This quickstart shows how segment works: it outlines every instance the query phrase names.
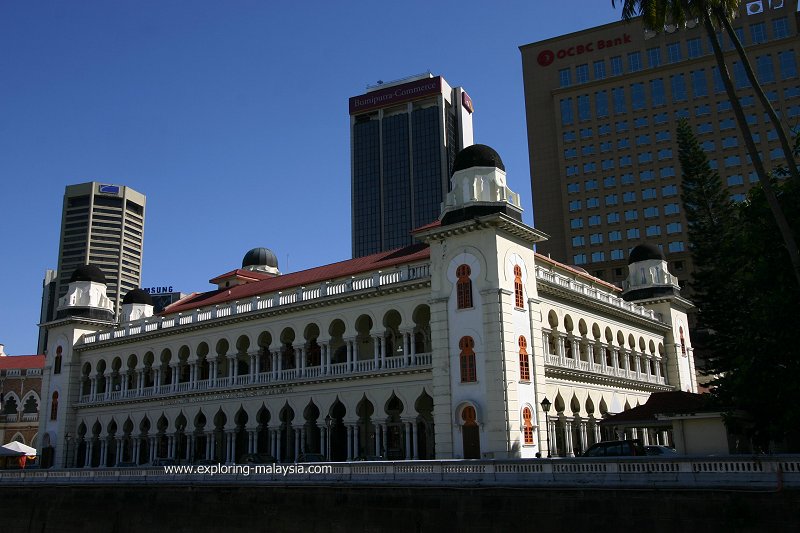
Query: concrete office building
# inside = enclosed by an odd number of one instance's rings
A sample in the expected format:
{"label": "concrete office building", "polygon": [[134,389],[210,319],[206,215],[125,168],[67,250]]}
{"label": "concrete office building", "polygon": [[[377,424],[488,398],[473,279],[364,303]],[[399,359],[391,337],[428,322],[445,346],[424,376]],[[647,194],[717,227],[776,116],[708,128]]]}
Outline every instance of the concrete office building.
{"label": "concrete office building", "polygon": [[59,249],[57,299],[66,294],[70,276],[79,265],[91,263],[97,265],[103,272],[108,282],[107,296],[114,302],[115,315],[119,310],[118,296],[140,286],[141,277],[143,237],[146,197],[129,187],[91,182],[66,187],[63,204],[61,233]]}
{"label": "concrete office building", "polygon": [[461,87],[452,88],[442,77],[428,73],[370,87],[366,93],[348,99],[351,122],[351,167],[352,253],[355,258],[412,244],[411,230],[436,220],[440,211],[440,205],[449,189],[449,176],[455,156],[459,150],[473,143],[472,122],[472,101]]}
{"label": "concrete office building", "polygon": [[[681,172],[675,131],[678,118],[686,116],[734,200],[742,200],[756,179],[718,72],[711,46],[703,28],[691,23],[684,28],[667,27],[661,34],[644,31],[638,18],[630,23],[618,22],[522,46],[522,55],[535,225],[552,237],[537,249],[567,263],[579,265],[598,277],[617,283],[625,278],[625,260],[631,247],[643,239],[660,246],[681,282],[688,280],[691,269],[687,240],[687,227],[680,199]],[[742,3],[742,11],[733,24],[769,97],[788,127],[796,124],[800,113],[800,81],[797,66],[797,1],[764,0]],[[776,134],[749,86],[743,68],[727,35],[722,38],[729,71],[740,96],[767,169],[785,161]]]}

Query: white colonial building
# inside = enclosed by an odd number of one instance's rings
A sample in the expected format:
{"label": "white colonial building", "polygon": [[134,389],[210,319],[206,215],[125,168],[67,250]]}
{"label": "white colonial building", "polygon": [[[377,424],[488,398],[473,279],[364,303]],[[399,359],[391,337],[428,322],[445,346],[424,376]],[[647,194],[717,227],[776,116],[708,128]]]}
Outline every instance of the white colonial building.
{"label": "white colonial building", "polygon": [[[522,222],[519,197],[507,187],[503,163],[493,149],[477,144],[462,151],[455,160],[452,184],[439,221],[415,231],[419,245],[283,275],[272,252],[262,248],[249,251],[241,267],[211,280],[216,289],[187,296],[154,317],[149,296],[138,289],[125,296],[121,323],[115,323],[100,270],[90,265],[77,269],[50,329],[42,396],[59,398],[39,420],[43,446],[52,447],[55,466],[112,466],[119,463],[149,464],[161,457],[184,462],[210,461],[235,462],[248,453],[268,454],[283,462],[299,460],[303,454],[320,453],[335,461],[358,459],[502,458],[576,454],[602,437],[598,423],[601,418],[645,402],[652,391],[697,391],[685,313],[690,304],[681,297],[659,249],[641,245],[631,252],[630,274],[624,292],[579,270],[534,253],[534,245],[547,236]],[[662,440],[665,436],[640,432],[640,438]],[[546,415],[541,404],[546,397],[553,406]]]}

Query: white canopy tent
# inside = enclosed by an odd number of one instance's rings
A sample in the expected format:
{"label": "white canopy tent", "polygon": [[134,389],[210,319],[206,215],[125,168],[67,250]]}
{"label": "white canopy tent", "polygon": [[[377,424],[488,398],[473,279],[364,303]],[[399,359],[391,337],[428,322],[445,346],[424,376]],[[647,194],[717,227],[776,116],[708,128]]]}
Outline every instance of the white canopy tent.
{"label": "white canopy tent", "polygon": [[0,447],[0,455],[17,455],[37,456],[37,451],[36,449],[16,441],[13,441]]}

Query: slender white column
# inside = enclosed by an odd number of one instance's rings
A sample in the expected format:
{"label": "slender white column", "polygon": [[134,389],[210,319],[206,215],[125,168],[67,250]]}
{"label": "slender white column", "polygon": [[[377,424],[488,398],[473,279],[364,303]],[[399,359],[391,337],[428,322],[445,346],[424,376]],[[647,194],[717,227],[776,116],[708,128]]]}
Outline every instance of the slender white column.
{"label": "slender white column", "polygon": [[415,366],[416,362],[416,346],[415,337],[413,331],[410,334],[410,340],[409,338],[410,348],[410,364]]}
{"label": "slender white column", "polygon": [[573,425],[571,420],[565,420],[564,429],[565,432],[566,454],[569,457],[574,457],[573,442]]}
{"label": "slender white column", "polygon": [[353,366],[354,353],[353,346],[353,341],[349,339],[345,339],[346,347],[346,370],[348,373],[352,372]]}
{"label": "slender white column", "polygon": [[132,462],[133,462],[137,465],[141,464],[140,463],[141,440],[141,436],[135,439],[134,441]]}
{"label": "slender white column", "polygon": [[412,442],[413,458],[415,460],[419,459],[418,449],[418,428],[416,422],[412,421],[409,425],[411,429],[412,436],[411,437]]}
{"label": "slender white column", "polygon": [[299,428],[300,440],[300,453],[306,453],[306,428],[307,427],[303,426]]}
{"label": "slender white column", "polygon": [[353,429],[352,425],[347,424],[346,427],[347,437],[346,442],[347,440],[347,461],[352,461],[353,457],[353,453],[352,438]]}
{"label": "slender white column", "polygon": [[587,425],[586,421],[581,419],[577,419],[577,423],[579,424],[579,438],[580,442],[581,452],[585,451],[588,447]]}
{"label": "slender white column", "polygon": [[299,460],[300,450],[300,446],[302,438],[301,435],[301,428],[295,426],[294,431],[294,462],[297,462]]}
{"label": "slender white column", "polygon": [[388,459],[388,441],[387,437],[388,433],[388,428],[386,424],[381,424],[381,436],[382,434],[381,441],[382,447],[380,456],[381,455],[384,459]]}
{"label": "slender white column", "polygon": [[411,435],[410,422],[404,422],[403,424],[405,436],[405,460],[410,460],[412,457]]}
{"label": "slender white column", "polygon": [[85,441],[86,443],[84,457],[84,468],[90,468],[91,466],[92,449],[93,443],[93,439],[89,439]]}
{"label": "slender white column", "polygon": [[377,369],[379,364],[379,360],[381,351],[381,336],[373,336],[373,352],[374,368]]}
{"label": "slender white column", "polygon": [[601,429],[599,423],[596,421],[594,425],[595,442],[601,442],[602,440],[601,433]]}
{"label": "slender white column", "polygon": [[107,461],[107,448],[108,443],[107,438],[103,438],[99,440],[100,446],[100,458],[99,467],[106,467]]}

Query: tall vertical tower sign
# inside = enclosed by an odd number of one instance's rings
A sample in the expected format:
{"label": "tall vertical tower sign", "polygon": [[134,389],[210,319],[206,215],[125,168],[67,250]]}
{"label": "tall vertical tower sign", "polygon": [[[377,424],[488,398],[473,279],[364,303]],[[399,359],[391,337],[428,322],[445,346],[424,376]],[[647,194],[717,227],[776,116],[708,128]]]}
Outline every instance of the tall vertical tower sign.
{"label": "tall vertical tower sign", "polygon": [[472,101],[462,87],[451,88],[443,78],[429,73],[371,87],[365,94],[349,98],[351,124],[351,179],[352,251],[355,258],[412,244],[411,230],[436,220],[440,212],[441,203],[449,189],[449,176],[455,156],[462,148],[473,144],[472,117]]}

